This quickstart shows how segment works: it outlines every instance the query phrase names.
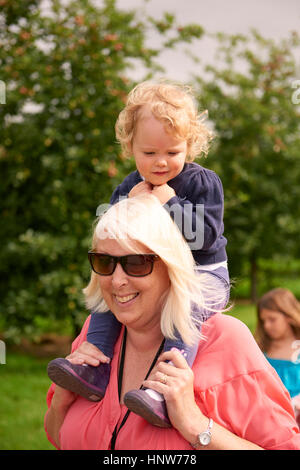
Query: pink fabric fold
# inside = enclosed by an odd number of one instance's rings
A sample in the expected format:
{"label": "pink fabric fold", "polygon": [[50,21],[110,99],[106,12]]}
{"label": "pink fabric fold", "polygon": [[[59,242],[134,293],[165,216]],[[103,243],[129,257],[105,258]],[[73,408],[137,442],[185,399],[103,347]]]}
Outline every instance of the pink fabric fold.
{"label": "pink fabric fold", "polygon": [[[193,366],[195,397],[200,410],[207,416],[237,435],[267,449],[300,450],[300,432],[295,420],[290,396],[276,373],[259,349],[251,333],[245,325],[238,320],[228,315],[216,314],[203,324],[202,333],[206,338],[200,342],[197,356]],[[120,423],[127,409],[124,405],[120,405],[118,398],[117,375],[118,360],[122,336],[122,332],[115,347],[114,356],[111,365],[111,377],[104,399],[100,402],[94,403],[78,397],[68,411],[60,432],[61,449],[78,450],[109,450],[112,434],[116,425]],[[132,412],[118,435],[115,450],[191,450],[192,446],[174,428],[164,429],[153,426]],[[89,322],[88,317],[79,336],[72,345],[73,351],[85,340]],[[53,384],[48,391],[47,400],[49,408],[55,387]],[[53,443],[52,439],[47,433],[49,441]]]}

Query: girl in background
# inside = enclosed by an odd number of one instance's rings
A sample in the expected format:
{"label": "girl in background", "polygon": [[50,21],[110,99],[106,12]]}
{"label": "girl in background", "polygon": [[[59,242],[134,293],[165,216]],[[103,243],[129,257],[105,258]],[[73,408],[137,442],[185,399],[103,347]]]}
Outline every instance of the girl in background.
{"label": "girl in background", "polygon": [[274,367],[291,396],[298,425],[300,425],[300,304],[296,298],[290,290],[283,288],[275,288],[262,296],[257,305],[257,311],[258,321],[255,336],[259,346],[272,366]]}

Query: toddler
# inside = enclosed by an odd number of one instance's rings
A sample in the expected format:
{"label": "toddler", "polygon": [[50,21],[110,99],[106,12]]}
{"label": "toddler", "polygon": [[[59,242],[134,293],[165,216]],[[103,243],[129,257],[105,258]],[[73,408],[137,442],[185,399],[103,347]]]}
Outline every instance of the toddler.
{"label": "toddler", "polygon": [[[112,194],[110,203],[115,204],[123,197],[134,197],[144,193],[153,193],[178,225],[190,247],[199,271],[199,284],[202,272],[211,275],[212,282],[221,286],[224,293],[223,300],[213,299],[206,311],[201,311],[193,306],[195,321],[198,326],[212,314],[224,308],[228,302],[229,290],[229,278],[227,266],[226,239],[223,235],[223,208],[224,200],[222,184],[216,173],[193,162],[196,157],[207,153],[212,134],[204,123],[203,113],[199,117],[193,96],[188,87],[164,83],[143,82],[135,87],[129,94],[125,107],[121,112],[116,123],[116,136],[122,147],[124,156],[134,156],[137,170],[128,175]],[[100,313],[92,312],[90,321],[87,341],[95,345],[105,355],[99,366],[71,364],[67,359],[58,358],[48,364],[48,373],[53,382],[90,400],[95,401],[102,399],[109,381],[110,369],[110,360],[113,356],[114,346],[120,333],[121,325],[111,312]],[[125,400],[126,406],[152,423],[162,427],[170,426],[163,397],[149,388],[126,393]],[[183,354],[191,368],[199,345],[190,346],[184,343],[178,333],[175,340],[165,339],[164,352],[176,346]],[[117,299],[125,303],[132,299]]]}

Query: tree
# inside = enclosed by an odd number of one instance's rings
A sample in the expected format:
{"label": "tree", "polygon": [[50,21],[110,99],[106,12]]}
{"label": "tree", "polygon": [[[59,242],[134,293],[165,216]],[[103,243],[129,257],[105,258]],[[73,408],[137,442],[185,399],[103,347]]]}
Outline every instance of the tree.
{"label": "tree", "polygon": [[[160,51],[183,41],[188,42],[203,35],[202,27],[194,25],[179,28],[173,15],[164,14],[162,19],[140,18],[135,11],[119,11],[114,0],[105,0],[101,9],[88,0],[63,2],[52,0],[47,11],[41,10],[39,0],[24,3],[11,0],[0,0],[0,79],[6,84],[7,96],[5,105],[0,105],[0,125],[1,222],[0,234],[1,246],[0,263],[1,267],[0,308],[1,326],[7,338],[15,338],[20,334],[37,334],[43,326],[62,318],[67,324],[80,325],[87,314],[83,304],[82,289],[88,281],[89,269],[86,255],[90,242],[91,228],[99,203],[108,202],[113,189],[134,166],[134,162],[120,158],[119,148],[115,141],[114,126],[117,116],[124,104],[125,96],[134,83],[130,76],[130,67],[135,60],[144,66],[145,79],[159,69],[155,61]],[[146,48],[145,39],[149,28],[155,28],[162,36],[162,49]]]}
{"label": "tree", "polygon": [[298,71],[295,57],[299,57],[299,36],[292,32],[289,37],[276,43],[272,40],[267,40],[253,30],[249,37],[242,35],[234,36],[218,34],[218,66],[206,66],[206,75],[196,78],[200,104],[209,110],[209,116],[215,127],[216,143],[207,161],[207,165],[215,169],[222,177],[225,194],[225,227],[228,240],[229,261],[232,275],[241,275],[241,267],[246,259],[250,263],[251,295],[253,301],[257,296],[257,279],[259,260],[271,258],[279,253],[299,257],[299,247],[300,215],[299,210],[300,188],[300,158],[299,107],[296,102],[293,86]]}

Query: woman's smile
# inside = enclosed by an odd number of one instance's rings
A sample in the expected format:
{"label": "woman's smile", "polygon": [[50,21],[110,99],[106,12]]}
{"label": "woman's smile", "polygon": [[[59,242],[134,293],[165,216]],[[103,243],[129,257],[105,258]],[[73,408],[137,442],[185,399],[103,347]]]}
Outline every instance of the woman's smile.
{"label": "woman's smile", "polygon": [[120,305],[124,305],[128,306],[132,304],[139,294],[138,292],[136,293],[125,295],[121,295],[113,294],[114,297],[117,304]]}

